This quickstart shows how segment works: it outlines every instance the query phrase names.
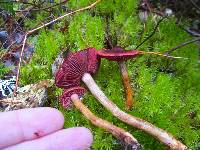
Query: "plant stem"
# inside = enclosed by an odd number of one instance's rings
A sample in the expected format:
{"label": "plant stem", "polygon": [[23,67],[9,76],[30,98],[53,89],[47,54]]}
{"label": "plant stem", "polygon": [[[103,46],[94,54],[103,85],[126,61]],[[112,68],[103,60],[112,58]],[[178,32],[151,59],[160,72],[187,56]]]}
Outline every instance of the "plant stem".
{"label": "plant stem", "polygon": [[164,18],[160,19],[154,28],[150,35],[146,38],[139,44],[137,45],[135,49],[137,49],[147,41],[154,35],[157,30],[157,29],[162,21],[166,18],[168,17],[162,17]]}

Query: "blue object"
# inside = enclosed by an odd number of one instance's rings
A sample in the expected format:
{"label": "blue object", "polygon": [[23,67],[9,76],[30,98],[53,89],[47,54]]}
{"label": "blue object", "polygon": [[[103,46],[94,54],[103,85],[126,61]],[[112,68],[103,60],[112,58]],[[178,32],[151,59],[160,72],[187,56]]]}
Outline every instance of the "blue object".
{"label": "blue object", "polygon": [[3,45],[3,49],[4,47],[6,49],[9,45],[8,39],[8,35],[7,31],[0,31],[0,40]]}

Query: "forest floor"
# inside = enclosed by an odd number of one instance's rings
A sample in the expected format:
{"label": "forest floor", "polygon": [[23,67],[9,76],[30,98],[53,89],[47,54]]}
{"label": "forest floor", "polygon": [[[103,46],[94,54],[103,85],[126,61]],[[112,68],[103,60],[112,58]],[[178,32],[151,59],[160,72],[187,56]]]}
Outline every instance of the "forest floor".
{"label": "forest floor", "polygon": [[[145,120],[160,128],[164,129],[190,148],[195,150],[200,149],[200,51],[198,41],[200,41],[199,22],[190,20],[185,16],[180,18],[180,10],[176,11],[172,4],[168,5],[151,3],[146,3],[149,1],[129,0],[119,0],[107,1],[103,0],[89,9],[74,13],[73,11],[91,5],[96,0],[81,0],[77,1],[73,0],[69,1],[65,0],[61,1],[56,0],[51,2],[42,1],[6,2],[0,2],[0,56],[1,60],[0,65],[0,99],[4,98],[15,90],[16,84],[19,88],[31,84],[35,84],[41,81],[46,80],[55,79],[55,72],[57,71],[58,55],[65,57],[71,52],[77,52],[92,46],[98,50],[109,47],[109,42],[114,46],[122,46],[126,51],[137,49],[144,52],[151,52],[162,56],[144,54],[143,56],[136,57],[125,62],[130,79],[131,87],[133,91],[134,106],[129,110],[125,109],[125,92],[118,63],[103,58],[98,73],[94,75],[94,79],[107,96],[121,109],[125,112],[132,115]],[[94,141],[91,149],[98,150],[106,150],[125,149],[124,145],[117,139],[109,133],[102,129],[95,126],[88,120],[83,115],[80,111],[73,106],[69,109],[64,108],[59,102],[59,98],[63,90],[55,85],[50,84],[47,90],[48,98],[43,99],[39,98],[45,101],[44,106],[54,107],[60,110],[65,116],[65,128],[76,126],[84,126],[90,129],[94,136]],[[132,134],[139,142],[145,150],[163,150],[168,148],[150,135],[138,129],[124,123],[115,117],[96,100],[92,94],[88,91],[84,96],[82,102],[96,115],[124,129]],[[3,112],[6,109],[17,109],[18,105],[14,107],[10,107],[8,103],[0,100],[0,107]],[[30,107],[44,104],[36,101],[34,105],[23,105],[23,107]],[[59,16],[62,19],[56,20]],[[28,38],[24,42],[24,37]],[[4,87],[7,87],[7,93]],[[21,104],[18,108],[22,108]],[[71,15],[63,16],[72,13]]]}

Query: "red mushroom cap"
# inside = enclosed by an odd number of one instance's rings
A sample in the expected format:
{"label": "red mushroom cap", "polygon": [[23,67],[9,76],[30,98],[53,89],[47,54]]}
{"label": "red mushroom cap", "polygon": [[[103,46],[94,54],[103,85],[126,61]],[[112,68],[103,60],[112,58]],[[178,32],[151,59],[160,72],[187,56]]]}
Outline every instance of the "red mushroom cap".
{"label": "red mushroom cap", "polygon": [[61,103],[63,107],[68,108],[72,106],[71,99],[71,95],[73,94],[77,94],[79,97],[80,98],[83,96],[86,91],[86,89],[82,87],[72,87],[74,88],[65,89],[61,96],[60,97],[60,103]]}
{"label": "red mushroom cap", "polygon": [[56,74],[55,82],[58,87],[65,88],[65,89],[73,87],[78,86],[80,85],[80,81],[83,74],[87,72],[88,73],[95,74],[99,66],[100,61],[97,57],[97,50],[93,48],[89,48],[75,53],[72,53],[67,57],[65,59],[59,70]]}
{"label": "red mushroom cap", "polygon": [[99,66],[100,61],[97,57],[97,50],[93,48],[89,48],[75,53],[70,53],[64,60],[60,68],[56,74],[55,81],[55,82],[57,86],[65,89],[63,93],[60,98],[60,101],[63,106],[67,108],[70,106],[71,106],[71,100],[70,96],[75,93],[79,95],[80,96],[81,96],[87,91],[82,87],[80,87],[80,82],[83,75],[85,72],[92,74],[96,73],[97,70]]}
{"label": "red mushroom cap", "polygon": [[131,50],[125,51],[122,47],[118,46],[114,47],[110,50],[106,50],[98,51],[98,55],[102,58],[105,58],[112,61],[121,61],[133,58],[140,54],[140,51],[136,50]]}

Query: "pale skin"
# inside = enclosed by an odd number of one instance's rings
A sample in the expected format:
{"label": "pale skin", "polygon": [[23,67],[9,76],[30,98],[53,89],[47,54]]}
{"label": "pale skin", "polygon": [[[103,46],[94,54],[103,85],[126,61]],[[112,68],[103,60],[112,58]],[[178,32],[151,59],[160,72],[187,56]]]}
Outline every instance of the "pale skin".
{"label": "pale skin", "polygon": [[87,150],[91,146],[93,138],[91,132],[87,128],[81,127],[63,129],[64,119],[63,115],[58,110],[51,108],[46,107],[42,108],[38,108],[24,109],[13,111],[0,113],[0,121],[1,119],[0,128],[1,133],[0,138],[0,149],[7,150],[36,150],[34,149],[41,150]]}

